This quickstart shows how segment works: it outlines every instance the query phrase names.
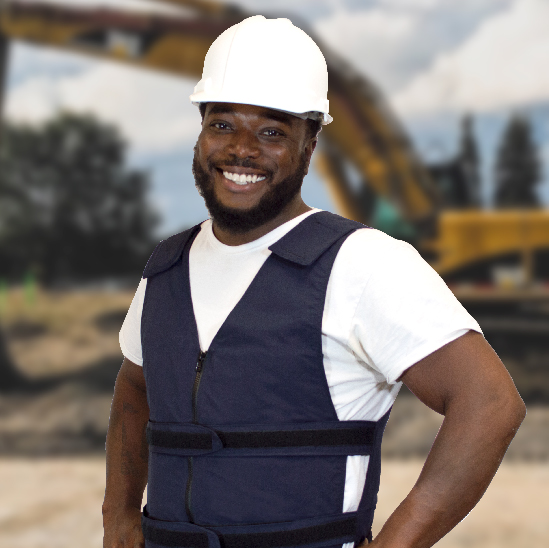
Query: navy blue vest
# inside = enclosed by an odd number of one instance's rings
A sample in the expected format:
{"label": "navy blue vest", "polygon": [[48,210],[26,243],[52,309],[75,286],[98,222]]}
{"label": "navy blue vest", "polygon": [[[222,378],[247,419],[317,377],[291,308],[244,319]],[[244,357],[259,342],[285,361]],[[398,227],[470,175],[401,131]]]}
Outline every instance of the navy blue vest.
{"label": "navy blue vest", "polygon": [[[150,418],[146,433],[149,444],[148,502],[142,519],[147,548],[178,546],[223,548],[333,547],[371,537],[371,528],[379,484],[381,439],[388,414],[378,422],[339,421],[331,399],[323,365],[321,329],[327,285],[335,257],[347,236],[362,225],[324,211],[309,216],[269,249],[273,251],[214,338],[206,354],[200,350],[191,297],[189,277],[189,251],[199,226],[172,237],[158,245],[143,274],[148,280],[143,310],[141,333]],[[342,513],[347,455],[371,455],[366,483],[358,512]]]}

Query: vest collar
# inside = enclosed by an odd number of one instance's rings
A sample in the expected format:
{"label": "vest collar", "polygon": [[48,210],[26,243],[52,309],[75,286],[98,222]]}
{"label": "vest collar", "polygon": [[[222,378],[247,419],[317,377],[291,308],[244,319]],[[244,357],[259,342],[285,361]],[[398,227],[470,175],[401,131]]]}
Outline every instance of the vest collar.
{"label": "vest collar", "polygon": [[[279,240],[269,247],[273,254],[288,261],[304,266],[311,265],[330,247],[339,239],[353,230],[365,227],[359,223],[349,220],[326,211],[322,211],[310,215]],[[145,267],[143,278],[147,278],[166,270],[176,263],[180,258],[187,243],[193,240],[200,229],[200,224],[181,233],[174,235],[158,244]]]}
{"label": "vest collar", "polygon": [[160,242],[156,247],[148,261],[143,273],[143,278],[148,278],[166,270],[176,263],[180,258],[187,243],[193,240],[200,229],[200,224],[199,224],[183,232],[170,237]]}

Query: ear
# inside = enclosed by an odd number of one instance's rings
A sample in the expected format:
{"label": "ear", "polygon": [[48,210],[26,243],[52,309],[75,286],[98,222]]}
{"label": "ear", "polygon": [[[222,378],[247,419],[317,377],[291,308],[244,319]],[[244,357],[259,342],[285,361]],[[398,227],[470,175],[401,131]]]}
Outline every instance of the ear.
{"label": "ear", "polygon": [[305,170],[305,175],[309,172],[309,167],[312,155],[315,149],[318,142],[318,141],[317,137],[314,137],[308,142],[305,148],[305,152],[307,160]]}

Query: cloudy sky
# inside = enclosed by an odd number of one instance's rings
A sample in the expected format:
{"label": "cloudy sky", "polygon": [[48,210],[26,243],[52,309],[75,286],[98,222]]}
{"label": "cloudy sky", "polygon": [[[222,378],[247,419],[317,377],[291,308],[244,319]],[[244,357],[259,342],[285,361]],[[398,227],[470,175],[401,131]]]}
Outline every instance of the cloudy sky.
{"label": "cloudy sky", "polygon": [[[549,203],[549,0],[300,0],[277,0],[277,15],[296,14],[331,48],[347,59],[380,87],[409,132],[418,151],[428,161],[440,160],[455,153],[460,119],[465,112],[474,114],[484,163],[484,199],[490,204],[491,187],[490,172],[501,131],[512,112],[523,112],[531,117],[544,163],[545,180],[540,190],[544,203]],[[144,72],[112,63],[100,62],[74,55],[16,44],[11,55],[6,113],[10,119],[38,123],[65,109],[81,112],[93,112],[100,118],[118,125],[130,143],[131,164],[149,170],[153,183],[153,200],[165,219],[161,231],[168,234],[208,216],[194,188],[190,167],[193,147],[199,131],[199,112],[187,101],[195,81]],[[67,4],[92,6],[109,5],[121,8],[174,10],[170,7],[139,0],[68,0]],[[303,193],[309,204],[333,210],[319,177],[313,172],[307,178]],[[242,0],[237,3],[251,13],[272,13],[270,0]]]}

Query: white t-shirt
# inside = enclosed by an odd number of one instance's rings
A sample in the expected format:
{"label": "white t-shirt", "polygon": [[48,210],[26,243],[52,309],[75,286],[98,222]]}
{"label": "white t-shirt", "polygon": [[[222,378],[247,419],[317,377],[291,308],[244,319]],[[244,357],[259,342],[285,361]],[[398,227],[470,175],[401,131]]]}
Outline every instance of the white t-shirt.
{"label": "white t-shirt", "polygon": [[[404,371],[421,359],[472,329],[481,333],[479,325],[462,306],[439,276],[421,257],[411,245],[393,238],[378,230],[365,228],[355,231],[344,242],[335,260],[328,284],[322,327],[322,337],[325,371],[333,403],[340,420],[379,420],[391,407],[401,386],[397,381]],[[191,293],[201,348],[205,351],[228,315],[241,298],[270,253],[268,248],[308,216],[320,210],[314,209],[284,224],[257,240],[240,246],[227,246],[218,241],[213,232],[210,220],[204,222],[192,245],[189,256]],[[120,343],[123,355],[136,364],[142,365],[140,326],[143,303],[147,281],[142,279],[120,332]],[[343,512],[356,511],[361,497],[366,475],[369,456],[348,456]]]}

